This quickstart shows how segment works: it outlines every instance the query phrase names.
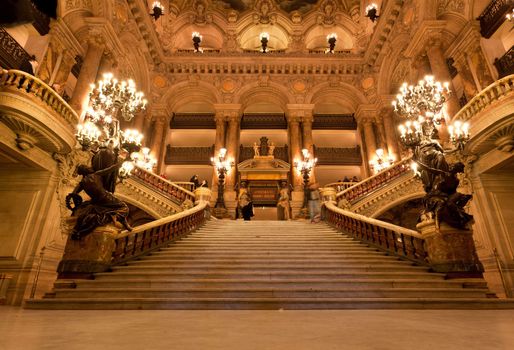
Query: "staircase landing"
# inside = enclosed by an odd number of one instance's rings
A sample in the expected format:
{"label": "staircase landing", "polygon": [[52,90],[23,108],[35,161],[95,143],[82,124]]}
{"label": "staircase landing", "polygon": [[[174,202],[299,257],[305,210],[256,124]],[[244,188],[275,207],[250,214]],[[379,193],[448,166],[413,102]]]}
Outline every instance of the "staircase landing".
{"label": "staircase landing", "polygon": [[95,280],[77,280],[75,288],[58,288],[63,284],[56,283],[56,288],[42,299],[27,301],[24,307],[42,309],[461,309],[514,308],[514,303],[494,298],[483,279],[460,279],[446,280],[443,274],[433,273],[427,268],[387,255],[338,232],[323,223],[314,224],[298,221],[235,221],[220,220],[209,222],[200,229],[187,237],[140,259],[113,268],[112,272],[95,274]]}

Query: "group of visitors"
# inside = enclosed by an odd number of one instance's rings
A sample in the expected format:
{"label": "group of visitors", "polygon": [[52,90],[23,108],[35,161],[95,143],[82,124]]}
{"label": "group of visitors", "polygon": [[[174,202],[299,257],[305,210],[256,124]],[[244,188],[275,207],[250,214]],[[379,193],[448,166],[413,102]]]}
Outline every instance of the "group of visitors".
{"label": "group of visitors", "polygon": [[190,179],[189,182],[193,183],[192,190],[194,190],[199,187],[208,187],[208,182],[205,180],[204,180],[200,183],[198,175],[194,174]]}
{"label": "group of visitors", "polygon": [[342,179],[344,180],[338,180],[339,183],[344,182],[359,182],[359,178],[358,180],[357,176],[353,176],[351,179],[347,176],[346,176]]}

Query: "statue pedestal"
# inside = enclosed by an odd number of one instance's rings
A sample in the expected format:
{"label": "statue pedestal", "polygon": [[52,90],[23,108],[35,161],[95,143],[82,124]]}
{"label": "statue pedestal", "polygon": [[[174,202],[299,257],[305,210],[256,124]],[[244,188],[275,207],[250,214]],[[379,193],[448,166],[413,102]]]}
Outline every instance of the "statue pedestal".
{"label": "statue pedestal", "polygon": [[483,267],[477,255],[473,239],[473,235],[471,230],[463,230],[451,227],[444,222],[437,226],[435,220],[431,219],[422,222],[417,225],[417,228],[421,233],[425,240],[426,248],[430,265],[435,272],[447,273],[451,277],[477,277],[482,275]]}
{"label": "statue pedestal", "polygon": [[325,187],[319,189],[321,196],[322,203],[323,202],[331,202],[335,203],[336,201],[336,197],[337,193],[336,189],[335,189],[331,187]]}
{"label": "statue pedestal", "polygon": [[[235,210],[237,206],[237,195],[236,191],[232,190],[225,190],[224,195],[225,207],[226,207],[224,215],[220,217],[216,216],[216,217],[221,218],[230,218],[235,219]],[[216,213],[216,207],[213,211],[213,213]]]}
{"label": "statue pedestal", "polygon": [[194,190],[195,199],[195,203],[193,204],[197,205],[203,201],[208,202],[210,202],[212,194],[210,189],[206,187],[199,187]]}
{"label": "statue pedestal", "polygon": [[58,279],[90,279],[94,273],[107,271],[111,265],[113,251],[115,250],[115,239],[122,228],[121,224],[114,225],[110,224],[105,226],[99,227],[83,238],[79,240],[73,240],[69,238],[66,244],[63,257],[58,267]]}
{"label": "statue pedestal", "polygon": [[308,217],[308,211],[307,209],[307,214],[305,214],[305,209],[303,213],[302,212],[301,208],[302,209],[304,198],[304,194],[303,190],[299,191],[292,191],[291,194],[291,199],[290,204],[293,218],[297,218],[302,217],[300,218]]}

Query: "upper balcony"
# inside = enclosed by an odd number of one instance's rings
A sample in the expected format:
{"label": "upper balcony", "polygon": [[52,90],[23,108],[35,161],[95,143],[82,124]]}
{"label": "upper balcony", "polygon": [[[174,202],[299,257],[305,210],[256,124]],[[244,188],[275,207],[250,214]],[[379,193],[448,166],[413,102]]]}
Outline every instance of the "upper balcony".
{"label": "upper balcony", "polygon": [[42,81],[35,77],[22,71],[0,69],[0,122],[12,131],[12,136],[18,149],[25,150],[36,147],[50,153],[68,153],[76,143],[74,133],[75,128],[79,120],[77,113],[50,87]]}

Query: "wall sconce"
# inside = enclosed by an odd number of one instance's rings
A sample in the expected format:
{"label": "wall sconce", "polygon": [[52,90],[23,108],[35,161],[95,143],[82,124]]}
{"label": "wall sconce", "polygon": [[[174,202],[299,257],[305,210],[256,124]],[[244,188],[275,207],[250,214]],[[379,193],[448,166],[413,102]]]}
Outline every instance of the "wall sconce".
{"label": "wall sconce", "polygon": [[328,35],[327,36],[327,41],[329,45],[329,48],[324,52],[333,54],[334,52],[335,46],[337,39],[337,35],[336,33],[332,33]]}
{"label": "wall sconce", "polygon": [[203,49],[200,46],[201,41],[202,43],[202,34],[201,36],[199,32],[193,32],[192,35],[192,39],[195,53],[199,53],[197,52],[203,53]]}
{"label": "wall sconce", "polygon": [[152,5],[152,13],[150,13],[150,16],[154,18],[155,22],[156,21],[163,15],[164,15],[164,8],[162,4],[158,1],[155,1]]}
{"label": "wall sconce", "polygon": [[368,17],[372,22],[376,22],[374,21],[379,18],[378,14],[377,16],[378,8],[377,4],[373,3],[366,7],[366,17]]}
{"label": "wall sconce", "polygon": [[261,44],[261,51],[262,53],[266,53],[267,51],[267,46],[269,39],[269,33],[265,32],[262,32],[259,36]]}

